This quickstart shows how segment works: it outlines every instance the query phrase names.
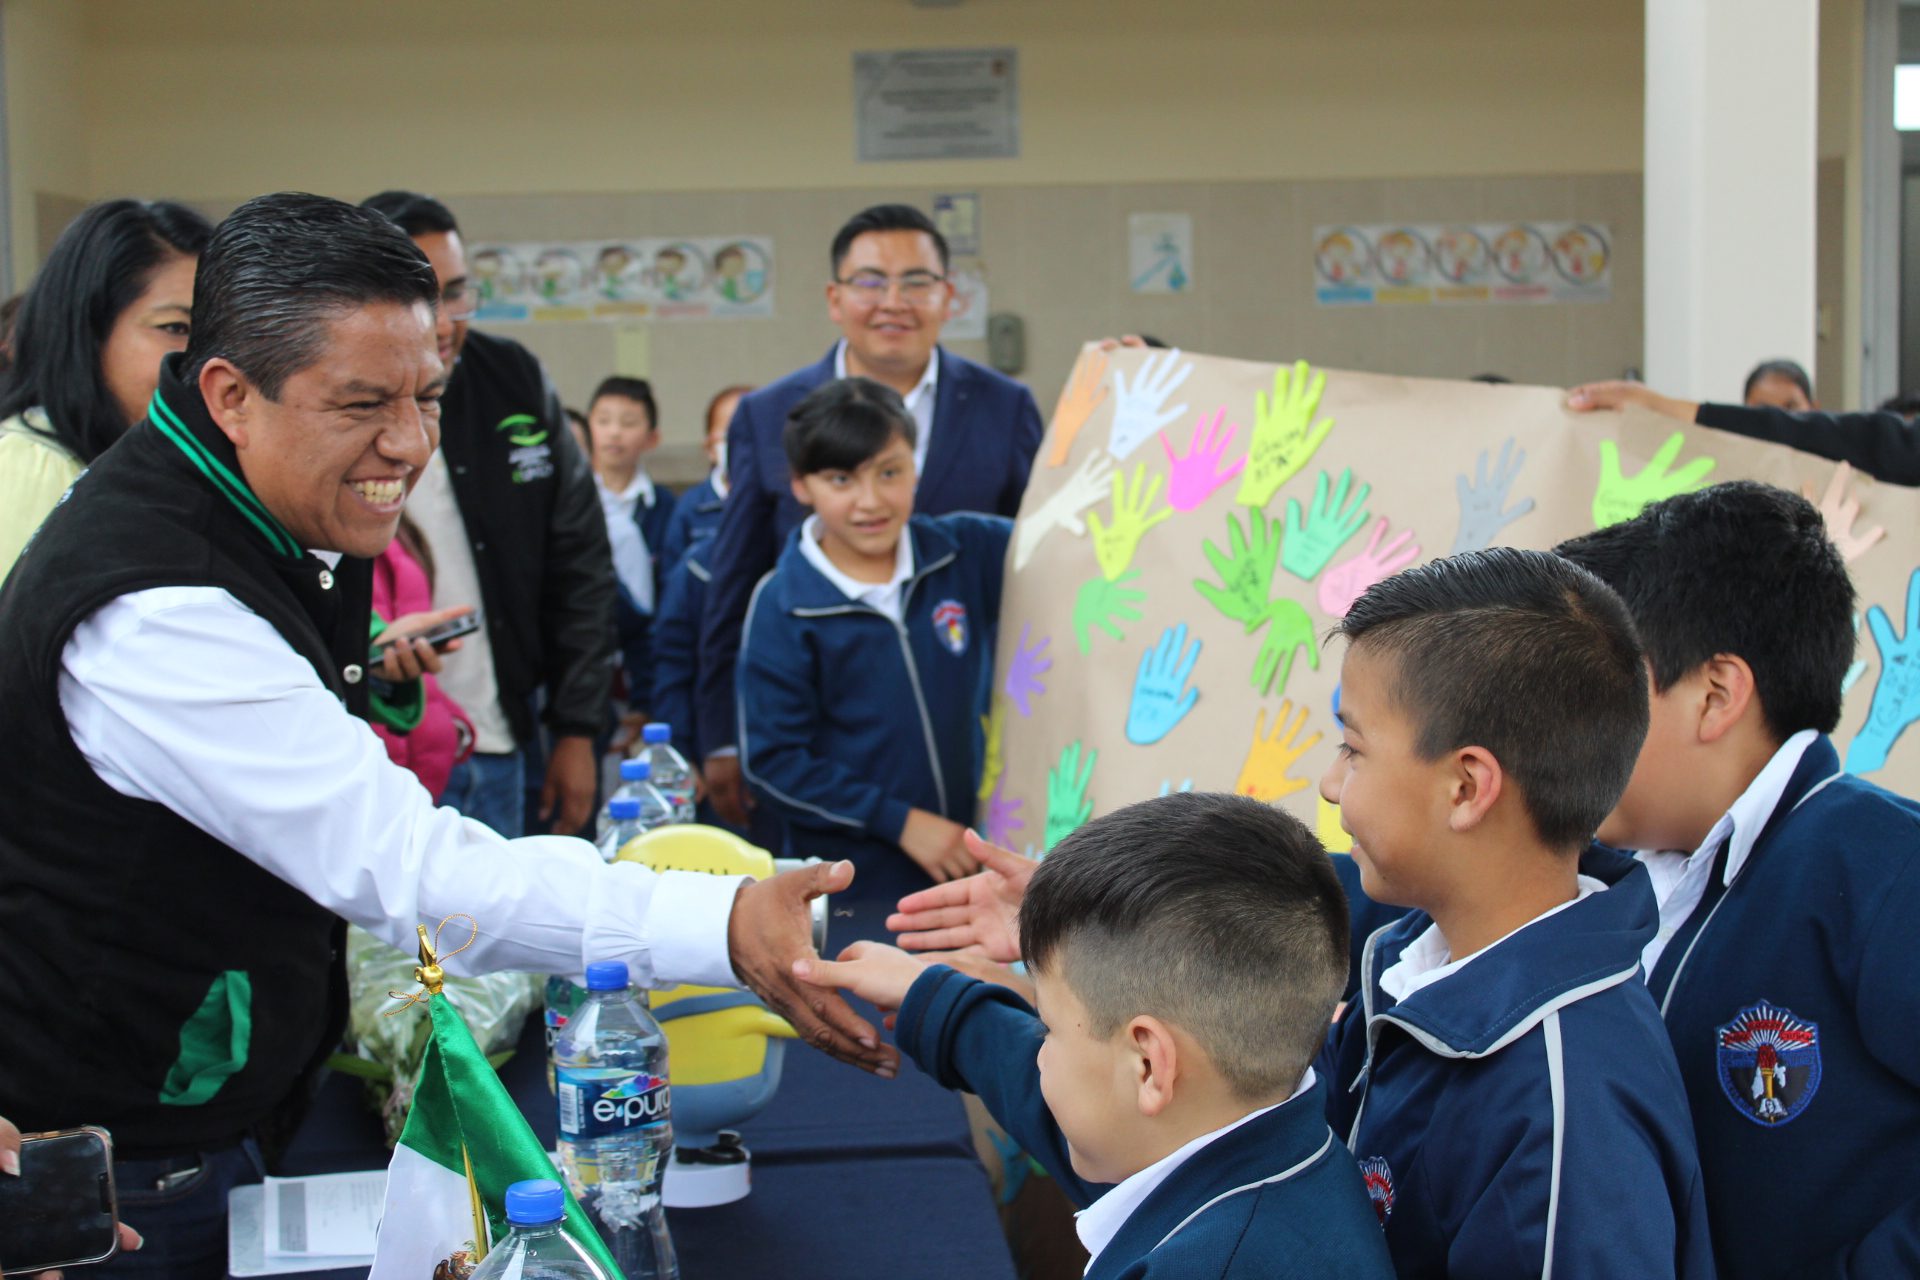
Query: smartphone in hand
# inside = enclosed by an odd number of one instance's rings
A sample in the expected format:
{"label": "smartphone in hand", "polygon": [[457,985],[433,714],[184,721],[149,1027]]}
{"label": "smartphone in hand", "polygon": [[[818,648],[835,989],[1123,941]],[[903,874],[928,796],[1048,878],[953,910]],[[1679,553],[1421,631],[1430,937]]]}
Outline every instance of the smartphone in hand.
{"label": "smartphone in hand", "polygon": [[104,1261],[118,1252],[117,1197],[113,1176],[111,1137],[102,1128],[86,1127],[54,1133],[24,1135],[21,1140],[19,1177],[0,1177],[0,1275],[19,1275]]}

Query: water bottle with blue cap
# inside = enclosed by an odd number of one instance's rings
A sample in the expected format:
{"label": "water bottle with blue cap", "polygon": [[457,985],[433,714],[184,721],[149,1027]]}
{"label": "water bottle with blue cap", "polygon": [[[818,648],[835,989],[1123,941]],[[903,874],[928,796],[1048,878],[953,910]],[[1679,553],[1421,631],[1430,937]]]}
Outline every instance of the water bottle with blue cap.
{"label": "water bottle with blue cap", "polygon": [[557,1182],[546,1179],[520,1181],[509,1186],[504,1197],[509,1234],[495,1245],[481,1264],[471,1273],[471,1280],[618,1280],[607,1276],[562,1229],[565,1210],[564,1190]]}
{"label": "water bottle with blue cap", "polygon": [[642,749],[637,756],[650,764],[652,783],[672,805],[674,822],[689,823],[695,821],[696,812],[694,772],[688,762],[671,744],[671,726],[663,722],[652,722],[644,725],[642,731]]}
{"label": "water bottle with blue cap", "polygon": [[672,1145],[666,1037],[642,1000],[632,991],[625,962],[589,963],[586,972],[587,998],[568,1021],[554,1047],[560,1157],[564,1174],[628,1280],[677,1280],[678,1270],[661,1199],[661,1186]]}

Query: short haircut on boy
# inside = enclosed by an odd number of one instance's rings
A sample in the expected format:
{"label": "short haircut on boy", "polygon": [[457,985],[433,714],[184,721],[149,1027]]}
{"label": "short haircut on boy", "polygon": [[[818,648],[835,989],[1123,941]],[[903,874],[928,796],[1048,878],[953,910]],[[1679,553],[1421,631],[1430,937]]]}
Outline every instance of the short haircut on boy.
{"label": "short haircut on boy", "polygon": [[936,225],[926,213],[911,205],[894,203],[871,206],[857,213],[838,230],[830,246],[830,262],[834,276],[838,277],[843,263],[855,239],[862,234],[892,231],[920,232],[929,236],[934,244],[944,272],[949,268],[949,245]]}
{"label": "short haircut on boy", "polygon": [[657,428],[659,419],[653,391],[649,382],[644,379],[621,375],[613,375],[605,378],[596,388],[589,402],[589,409],[602,398],[611,396],[631,400],[646,408],[649,425]]}
{"label": "short haircut on boy", "polygon": [[1092,1034],[1105,1039],[1135,1015],[1150,1015],[1179,1026],[1200,1043],[1237,1096],[1250,1101],[1292,1091],[1318,1051],[1347,980],[1348,919],[1344,895],[1323,847],[1297,818],[1247,797],[1195,791],[1144,801],[1092,820],[1061,840],[1035,872],[1020,911],[1021,952],[1031,966],[1059,974],[1090,1014]]}
{"label": "short haircut on boy", "polygon": [[1737,655],[1749,665],[1767,728],[1780,741],[1805,728],[1829,734],[1841,719],[1844,678],[1855,652],[1853,583],[1816,507],[1797,495],[1760,483],[1736,480],[1651,504],[1631,520],[1566,541],[1554,550],[1602,579],[1624,598],[1649,659],[1655,688],[1663,692],[1720,653]]}
{"label": "short haircut on boy", "polygon": [[1491,752],[1514,783],[1543,843],[1564,849],[1584,846],[1623,794],[1648,729],[1649,705],[1641,650],[1625,605],[1598,577],[1549,552],[1493,548],[1440,559],[1393,576],[1373,586],[1357,600],[1337,630],[1356,648],[1392,662],[1389,696],[1416,728],[1414,751],[1426,760],[1472,744]]}
{"label": "short haircut on boy", "polygon": [[897,391],[871,379],[854,376],[831,381],[816,388],[791,409],[784,429],[783,442],[792,475],[803,476],[829,470],[852,471],[883,450],[892,439],[902,439],[911,447],[917,442],[916,424]]}

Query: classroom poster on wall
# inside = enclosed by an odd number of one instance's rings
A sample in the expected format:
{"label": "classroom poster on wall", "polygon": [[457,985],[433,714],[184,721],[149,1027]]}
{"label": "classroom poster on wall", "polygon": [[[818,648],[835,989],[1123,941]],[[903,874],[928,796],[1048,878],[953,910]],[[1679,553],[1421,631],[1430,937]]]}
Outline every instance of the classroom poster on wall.
{"label": "classroom poster on wall", "polygon": [[855,52],[852,59],[857,160],[861,162],[938,159],[1018,158],[1021,149],[1017,49],[1004,47]]}
{"label": "classroom poster on wall", "polygon": [[975,261],[956,261],[950,269],[948,277],[953,289],[948,318],[942,332],[946,339],[985,339],[987,335],[987,322],[990,303],[985,263]]}
{"label": "classroom poster on wall", "polygon": [[1152,294],[1185,293],[1193,288],[1193,228],[1191,215],[1186,213],[1134,213],[1129,215],[1129,270],[1130,288],[1134,293]]}
{"label": "classroom poster on wall", "polygon": [[1322,226],[1315,229],[1313,247],[1316,303],[1324,305],[1530,304],[1605,301],[1611,298],[1612,239],[1607,224],[1579,222],[1510,222],[1475,224],[1403,224]]}
{"label": "classroom poster on wall", "polygon": [[478,322],[683,320],[764,317],[774,315],[774,256],[771,236],[667,237],[612,241],[497,243],[476,245],[468,260],[481,298]]}
{"label": "classroom poster on wall", "polygon": [[[1557,389],[1459,383],[1269,365],[1168,351],[1101,351],[1088,346],[1070,374],[1032,472],[1009,550],[979,829],[997,844],[1040,853],[1087,818],[1173,789],[1232,790],[1286,806],[1340,850],[1348,841],[1316,788],[1340,741],[1333,714],[1343,646],[1322,640],[1366,587],[1403,568],[1438,556],[1500,544],[1539,549],[1633,513],[1648,501],[1737,477],[1828,496],[1837,467],[1815,456],[1643,413],[1571,415]],[[1885,540],[1864,547],[1836,532],[1860,592],[1859,645],[1836,742],[1847,768],[1906,795],[1920,791],[1920,684],[1910,654],[1920,646],[1920,491],[1854,479],[1860,513],[1829,515],[1830,530],[1888,529]]]}

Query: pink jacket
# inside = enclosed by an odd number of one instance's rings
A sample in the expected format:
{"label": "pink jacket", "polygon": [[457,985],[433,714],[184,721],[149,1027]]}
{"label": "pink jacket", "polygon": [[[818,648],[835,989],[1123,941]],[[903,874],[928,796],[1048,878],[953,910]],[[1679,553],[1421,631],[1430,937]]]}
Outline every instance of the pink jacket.
{"label": "pink jacket", "polygon": [[[472,724],[462,709],[440,689],[432,675],[423,675],[425,702],[421,723],[404,736],[376,723],[374,727],[395,762],[415,773],[437,802],[446,787],[452,767],[471,753]],[[431,591],[424,569],[395,539],[373,564],[372,609],[385,621],[409,614],[431,609]]]}

